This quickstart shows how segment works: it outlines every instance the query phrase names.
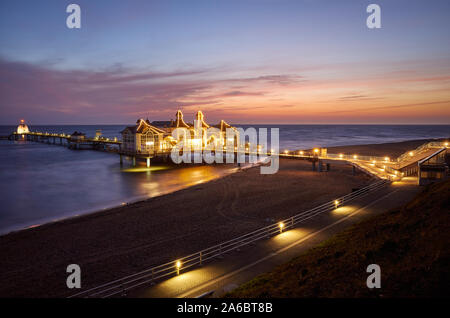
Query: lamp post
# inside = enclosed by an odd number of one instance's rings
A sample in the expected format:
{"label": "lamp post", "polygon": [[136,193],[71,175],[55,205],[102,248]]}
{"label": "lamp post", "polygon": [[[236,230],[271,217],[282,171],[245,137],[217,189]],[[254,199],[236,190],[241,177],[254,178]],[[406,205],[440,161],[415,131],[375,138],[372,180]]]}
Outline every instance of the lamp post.
{"label": "lamp post", "polygon": [[177,275],[179,275],[180,274],[181,262],[178,260],[176,263]]}
{"label": "lamp post", "polygon": [[280,232],[281,234],[285,226],[283,222],[279,222],[279,226]]}

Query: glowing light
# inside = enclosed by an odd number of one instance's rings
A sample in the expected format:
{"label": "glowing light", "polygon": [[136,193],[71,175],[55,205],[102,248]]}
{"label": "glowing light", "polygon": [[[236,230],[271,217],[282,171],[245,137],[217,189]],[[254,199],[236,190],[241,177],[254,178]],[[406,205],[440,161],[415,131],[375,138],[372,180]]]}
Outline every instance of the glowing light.
{"label": "glowing light", "polygon": [[337,208],[338,207],[340,203],[339,200],[335,200],[334,203],[335,204],[335,208]]}
{"label": "glowing light", "polygon": [[339,154],[339,157],[342,158],[343,158],[343,154]]}
{"label": "glowing light", "polygon": [[376,164],[376,161],[374,160],[371,162],[374,164]]}
{"label": "glowing light", "polygon": [[314,151],[316,153],[320,152],[319,151],[319,149],[315,148]]}
{"label": "glowing light", "polygon": [[152,146],[154,143],[155,142],[149,141],[147,143],[146,141],[146,146]]}
{"label": "glowing light", "polygon": [[357,159],[358,157],[359,156],[355,155],[354,154],[353,159]]}
{"label": "glowing light", "polygon": [[178,274],[179,276],[181,265],[181,261],[177,260],[179,261],[176,261],[177,276]]}
{"label": "glowing light", "polygon": [[299,154],[302,155],[304,154],[304,151],[299,151]]}
{"label": "glowing light", "polygon": [[391,159],[389,157],[385,157],[384,159],[385,161],[389,161]]}
{"label": "glowing light", "polygon": [[409,156],[413,156],[415,154],[412,152],[413,151],[409,152]]}
{"label": "glowing light", "polygon": [[447,142],[445,142],[444,145],[446,147],[448,147],[449,143]]}
{"label": "glowing light", "polygon": [[285,154],[289,154],[287,153],[290,151],[286,150],[284,152]]}
{"label": "glowing light", "polygon": [[278,223],[280,230],[280,232],[281,234],[285,226],[283,222],[279,222],[279,225]]}

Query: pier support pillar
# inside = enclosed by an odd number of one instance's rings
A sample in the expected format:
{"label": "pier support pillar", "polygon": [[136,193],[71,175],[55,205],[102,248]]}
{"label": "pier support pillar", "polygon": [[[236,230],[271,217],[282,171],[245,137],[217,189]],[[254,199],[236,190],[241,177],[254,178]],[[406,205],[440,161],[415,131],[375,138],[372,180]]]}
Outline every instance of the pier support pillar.
{"label": "pier support pillar", "polygon": [[316,171],[316,162],[314,161],[312,161],[312,171]]}
{"label": "pier support pillar", "polygon": [[121,154],[120,155],[120,164],[122,167],[123,163],[123,158]]}
{"label": "pier support pillar", "polygon": [[356,175],[356,168],[353,164],[352,169],[352,175]]}
{"label": "pier support pillar", "polygon": [[151,167],[150,166],[150,160],[149,156],[146,160],[147,168]]}
{"label": "pier support pillar", "polygon": [[322,161],[320,160],[318,160],[318,172],[321,172],[322,170]]}
{"label": "pier support pillar", "polygon": [[136,158],[134,155],[132,158],[132,164],[134,168],[136,165]]}

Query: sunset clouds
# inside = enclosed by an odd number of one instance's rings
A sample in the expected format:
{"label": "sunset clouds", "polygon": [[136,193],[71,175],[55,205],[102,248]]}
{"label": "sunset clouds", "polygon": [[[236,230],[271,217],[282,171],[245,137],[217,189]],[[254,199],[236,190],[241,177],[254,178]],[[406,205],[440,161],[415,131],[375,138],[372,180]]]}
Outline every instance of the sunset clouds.
{"label": "sunset clouds", "polygon": [[[83,27],[78,31],[70,31],[59,21],[65,17],[63,5],[44,1],[42,7],[29,7],[6,1],[1,3],[0,30],[0,124],[14,124],[22,117],[35,124],[64,124],[131,123],[141,116],[152,120],[166,120],[174,116],[176,110],[181,109],[190,117],[199,109],[205,111],[211,123],[223,118],[236,123],[450,123],[450,50],[447,42],[449,21],[442,12],[450,5],[446,2],[439,2],[433,7],[410,1],[412,11],[404,12],[400,1],[395,3],[382,1],[383,29],[369,32],[365,25],[364,3],[343,1],[341,5],[323,0],[322,6],[314,1],[282,1],[278,4],[270,2],[193,2],[191,6],[185,2],[118,2],[102,8],[99,2],[80,1],[84,19]],[[411,22],[419,16],[422,24],[418,30]]]}

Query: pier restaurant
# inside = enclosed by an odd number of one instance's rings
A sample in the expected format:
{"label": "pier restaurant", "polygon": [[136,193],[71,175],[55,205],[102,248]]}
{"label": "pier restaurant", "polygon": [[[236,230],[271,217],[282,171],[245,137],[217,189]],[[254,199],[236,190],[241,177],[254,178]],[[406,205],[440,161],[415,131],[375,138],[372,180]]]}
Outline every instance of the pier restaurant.
{"label": "pier restaurant", "polygon": [[[233,141],[237,144],[239,134],[236,128],[221,120],[219,124],[212,126],[205,122],[204,115],[201,111],[197,112],[194,118],[194,124],[186,123],[183,118],[183,114],[180,110],[176,112],[175,120],[171,120],[169,124],[159,128],[148,120],[140,119],[137,121],[135,126],[130,126],[121,131],[122,139],[121,151],[125,153],[139,153],[144,154],[165,153],[169,152],[178,143],[172,136],[172,132],[178,128],[186,129],[188,135],[190,133],[189,141],[193,147],[200,146],[203,148],[212,143],[216,146],[220,145],[224,147],[227,129],[231,129],[234,134]],[[215,132],[208,135],[207,130]]]}

